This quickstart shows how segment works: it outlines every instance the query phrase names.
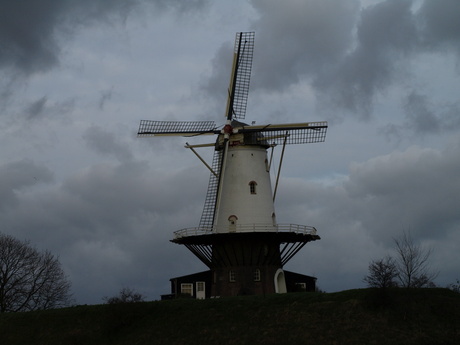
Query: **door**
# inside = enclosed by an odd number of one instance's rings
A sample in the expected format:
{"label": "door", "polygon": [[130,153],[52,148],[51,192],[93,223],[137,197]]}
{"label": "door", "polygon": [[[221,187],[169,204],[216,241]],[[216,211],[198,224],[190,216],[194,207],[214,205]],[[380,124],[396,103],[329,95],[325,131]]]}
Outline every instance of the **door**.
{"label": "door", "polygon": [[286,293],[287,291],[285,279],[284,272],[282,269],[278,269],[275,274],[274,280],[275,288],[275,292],[278,293]]}
{"label": "door", "polygon": [[206,298],[205,291],[205,282],[196,282],[196,299],[204,299]]}

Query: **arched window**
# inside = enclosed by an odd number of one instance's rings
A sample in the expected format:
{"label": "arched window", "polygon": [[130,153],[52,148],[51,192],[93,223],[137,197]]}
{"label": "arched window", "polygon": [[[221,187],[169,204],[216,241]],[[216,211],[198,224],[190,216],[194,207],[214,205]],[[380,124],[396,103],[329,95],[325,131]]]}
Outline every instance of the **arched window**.
{"label": "arched window", "polygon": [[231,225],[235,225],[238,219],[238,217],[236,215],[232,215],[228,217],[228,221],[229,221]]}
{"label": "arched window", "polygon": [[255,181],[251,181],[249,184],[250,190],[250,194],[258,194],[256,193],[256,189],[257,183]]}

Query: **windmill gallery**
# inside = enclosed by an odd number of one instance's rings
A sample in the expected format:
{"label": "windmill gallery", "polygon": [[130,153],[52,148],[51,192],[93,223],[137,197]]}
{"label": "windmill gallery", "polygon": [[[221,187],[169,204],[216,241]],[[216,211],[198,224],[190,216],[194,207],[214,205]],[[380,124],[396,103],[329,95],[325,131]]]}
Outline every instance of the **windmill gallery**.
{"label": "windmill gallery", "polygon": [[[226,122],[222,129],[217,127],[214,121],[159,121],[141,120],[138,137],[217,135],[217,140],[211,144],[187,145],[202,161],[211,172],[204,208],[198,227],[182,229],[175,232],[172,242],[184,245],[207,266],[210,270],[171,279],[171,293],[163,298],[172,298],[184,295],[190,295],[198,299],[249,294],[259,294],[282,293],[294,291],[310,291],[315,289],[316,278],[283,270],[283,266],[308,242],[320,239],[314,227],[294,224],[277,224],[274,206],[278,181],[278,176],[273,191],[270,176],[271,162],[268,158],[267,150],[281,144],[283,153],[285,145],[324,142],[327,129],[327,122],[319,122],[284,124],[248,125],[242,122],[245,118],[254,47],[254,32],[241,32],[236,34],[233,63],[225,116]],[[210,166],[196,152],[197,147],[214,147],[214,157]]]}

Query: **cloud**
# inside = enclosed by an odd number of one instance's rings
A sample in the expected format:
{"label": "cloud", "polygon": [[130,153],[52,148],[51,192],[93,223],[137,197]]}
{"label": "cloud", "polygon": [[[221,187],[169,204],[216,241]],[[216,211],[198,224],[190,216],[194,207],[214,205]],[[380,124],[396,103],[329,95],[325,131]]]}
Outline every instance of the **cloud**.
{"label": "cloud", "polygon": [[430,48],[434,48],[441,47],[449,49],[454,48],[457,54],[460,53],[460,23],[458,19],[458,16],[460,12],[460,3],[455,0],[445,0],[431,1],[425,0],[422,5],[418,13],[418,18],[422,33],[424,43]]}
{"label": "cloud", "polygon": [[47,96],[43,96],[38,99],[27,104],[24,108],[19,110],[21,115],[21,120],[24,119],[28,121],[31,120],[39,121],[40,120],[48,120],[65,119],[65,115],[69,114],[73,111],[75,104],[73,99],[68,100],[60,102],[50,102]]}
{"label": "cloud", "polygon": [[[53,250],[59,256],[67,272],[73,281],[77,299],[96,303],[100,302],[104,292],[113,288],[115,293],[123,286],[144,287],[146,294],[156,297],[168,291],[167,283],[171,273],[183,270],[183,261],[192,256],[183,248],[169,242],[175,230],[198,223],[204,198],[200,183],[190,183],[190,177],[198,174],[193,167],[174,172],[152,170],[146,162],[112,163],[101,163],[76,172],[62,183],[48,184],[46,188],[34,189],[33,185],[39,181],[51,181],[51,172],[31,162],[20,162],[4,165],[0,170],[2,231],[19,238],[26,238],[39,247]],[[202,268],[198,261],[184,267],[187,271],[196,267]]]}
{"label": "cloud", "polygon": [[197,0],[184,2],[179,0],[166,1],[162,0],[85,0],[73,1],[51,0],[36,1],[32,0],[16,1],[0,0],[0,73],[4,74],[0,92],[0,106],[5,106],[5,102],[12,96],[11,83],[16,83],[20,80],[25,81],[29,77],[38,73],[44,73],[60,65],[62,46],[73,37],[78,30],[89,26],[103,23],[107,25],[124,24],[132,12],[139,12],[159,13],[169,10],[182,14],[200,9],[207,4],[207,0]]}
{"label": "cloud", "polygon": [[451,242],[457,235],[460,228],[460,216],[458,212],[460,201],[460,162],[457,158],[460,154],[460,146],[458,142],[444,150],[438,150],[414,146],[402,151],[398,150],[350,165],[348,176],[327,185],[316,182],[292,178],[281,179],[279,195],[276,205],[278,221],[310,225],[316,227],[322,240],[307,244],[286,269],[301,270],[318,276],[320,286],[330,291],[340,290],[346,288],[356,288],[367,269],[370,260],[382,257],[390,253],[393,247],[393,238],[398,237],[404,231],[410,231],[424,245],[432,246],[434,250],[433,264],[438,265],[442,274],[448,276],[455,271],[454,265],[443,265],[444,247],[449,248],[455,247]]}
{"label": "cloud", "polygon": [[413,92],[408,95],[404,106],[407,122],[406,127],[412,129],[417,134],[423,134],[427,133],[432,134],[436,134],[441,131],[452,131],[460,128],[460,120],[459,116],[460,112],[460,106],[456,103],[444,105],[434,105],[426,95]]}
{"label": "cloud", "polygon": [[112,87],[110,89],[103,91],[101,91],[101,95],[99,103],[99,108],[100,110],[104,110],[104,107],[106,102],[111,100],[112,99],[113,91],[113,84]]}
{"label": "cloud", "polygon": [[222,108],[222,104],[225,104],[227,97],[231,71],[233,54],[233,45],[227,41],[219,48],[211,62],[212,69],[211,70],[211,75],[207,78],[203,79],[200,84],[200,91],[202,91],[202,96],[214,102],[214,108],[221,110]]}
{"label": "cloud", "polygon": [[435,136],[441,133],[450,133],[460,129],[460,106],[458,102],[436,103],[428,96],[417,92],[413,90],[403,100],[403,106],[405,122],[399,125],[393,124],[387,124],[381,128],[381,132],[386,135],[389,139],[394,139],[401,140],[406,132],[414,135],[431,136]]}
{"label": "cloud", "polygon": [[26,110],[26,114],[28,119],[36,118],[36,117],[40,116],[43,112],[47,101],[47,97],[43,95],[43,97],[31,103]]}
{"label": "cloud", "polygon": [[133,157],[128,145],[125,143],[120,142],[112,132],[109,132],[97,126],[93,126],[88,128],[83,135],[83,138],[88,146],[90,148],[104,156],[108,155],[116,157],[119,160],[124,162],[126,161],[130,161]]}
{"label": "cloud", "polygon": [[[252,23],[258,32],[256,44],[254,68],[253,89],[260,88],[271,91],[287,91],[290,86],[305,82],[312,85],[316,94],[318,108],[332,118],[350,115],[366,121],[374,115],[373,110],[376,100],[387,92],[392,85],[403,82],[410,84],[410,79],[415,77],[412,62],[422,54],[441,48],[458,51],[460,44],[460,30],[457,18],[460,11],[458,2],[454,0],[434,1],[423,1],[419,9],[414,11],[414,1],[400,0],[391,0],[381,1],[359,9],[359,1],[326,1],[312,0],[299,2],[294,0],[288,4],[275,1],[263,1],[253,0],[252,4],[260,16]],[[339,108],[342,115],[336,115]]]}
{"label": "cloud", "polygon": [[[174,230],[199,224],[209,173],[190,152],[180,148],[185,139],[171,138],[134,140],[138,119],[150,116],[171,120],[185,116],[191,121],[214,116],[221,118],[230,76],[234,31],[255,29],[256,35],[250,101],[257,121],[279,113],[280,122],[290,122],[296,114],[314,114],[314,98],[329,120],[347,117],[347,121],[331,121],[326,143],[312,149],[295,147],[295,168],[285,159],[276,205],[278,221],[316,226],[322,240],[307,245],[286,268],[318,276],[320,286],[329,291],[358,286],[370,260],[386,255],[394,237],[407,227],[421,240],[456,253],[458,240],[459,146],[451,144],[460,126],[455,63],[458,44],[457,21],[446,11],[459,12],[457,3],[444,1],[357,1],[329,0],[251,1],[253,8],[244,1],[232,3],[236,20],[220,21],[228,16],[228,5],[212,4],[211,17],[197,13],[211,2],[121,0],[43,1],[36,14],[28,13],[29,31],[13,31],[19,15],[30,1],[0,2],[0,8],[12,8],[9,21],[1,21],[0,46],[12,48],[0,55],[0,107],[7,120],[2,122],[1,144],[6,163],[0,166],[0,179],[2,230],[59,255],[75,287],[77,302],[98,303],[104,295],[116,294],[123,285],[139,288],[152,299],[169,290],[168,278],[206,269],[186,248],[169,243]],[[379,125],[389,123],[383,130],[401,139],[393,147],[376,134]],[[195,84],[201,74],[207,73],[200,86],[206,97],[195,97]],[[448,263],[452,282],[457,264],[442,253],[442,260]],[[213,142],[210,138],[188,138],[194,143]],[[201,153],[209,163],[212,151]],[[236,8],[243,3],[245,10],[238,15]],[[216,105],[215,115],[208,110]]]}
{"label": "cloud", "polygon": [[361,11],[357,26],[356,45],[354,49],[335,66],[333,66],[327,71],[316,76],[314,81],[314,85],[319,93],[321,99],[324,103],[333,105],[332,109],[342,108],[365,119],[371,116],[375,97],[383,92],[404,74],[407,60],[417,47],[418,39],[415,20],[411,11],[411,1],[384,1],[366,8]]}
{"label": "cloud", "polygon": [[431,149],[425,149],[414,146],[400,152],[396,151],[384,156],[375,157],[363,163],[351,165],[349,180],[343,185],[350,200],[359,201],[358,213],[364,226],[377,238],[382,238],[399,232],[406,227],[413,228],[415,232],[423,238],[442,238],[452,231],[456,231],[460,225],[460,218],[455,209],[460,199],[460,162],[455,158],[460,152],[460,147],[457,145],[443,151]]}
{"label": "cloud", "polygon": [[12,66],[26,73],[45,70],[56,64],[58,60],[57,56],[59,52],[59,48],[54,36],[54,27],[59,23],[59,17],[65,6],[65,2],[53,0],[47,0],[39,2],[34,1],[14,2],[4,0],[0,2],[0,41],[2,49],[0,61],[0,67]]}
{"label": "cloud", "polygon": [[26,74],[46,71],[58,64],[60,52],[62,34],[72,35],[74,31],[83,26],[97,22],[124,22],[132,11],[141,6],[152,4],[160,8],[170,8],[179,12],[192,11],[205,5],[205,0],[186,1],[186,4],[177,0],[170,1],[158,0],[81,0],[77,1],[43,0],[39,2],[32,0],[16,1],[0,0],[0,67],[13,67]]}
{"label": "cloud", "polygon": [[267,1],[253,0],[251,2],[260,15],[258,19],[253,22],[258,33],[255,54],[257,58],[255,65],[254,76],[257,81],[254,87],[262,88],[268,90],[284,90],[291,85],[298,83],[301,77],[312,77],[343,59],[352,42],[352,34],[359,4],[359,1],[342,1],[338,0],[328,1],[315,0],[301,1],[293,1],[288,4],[273,0]]}
{"label": "cloud", "polygon": [[44,183],[50,183],[53,179],[53,175],[51,171],[45,167],[30,160],[23,160],[11,162],[0,166],[0,193],[1,197],[0,202],[0,210],[6,206],[11,207],[18,202],[19,193],[32,186]]}

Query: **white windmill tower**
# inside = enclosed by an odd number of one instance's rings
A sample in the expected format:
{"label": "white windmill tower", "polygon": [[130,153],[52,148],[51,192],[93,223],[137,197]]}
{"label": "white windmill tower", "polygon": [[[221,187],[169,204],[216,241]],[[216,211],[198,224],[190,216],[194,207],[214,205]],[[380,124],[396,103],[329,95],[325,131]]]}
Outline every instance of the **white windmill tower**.
{"label": "white windmill tower", "polygon": [[[183,229],[175,232],[173,242],[184,245],[211,269],[204,275],[199,275],[199,282],[188,291],[197,296],[206,282],[206,296],[228,296],[240,294],[260,294],[289,291],[283,266],[308,242],[320,239],[314,227],[290,224],[278,224],[275,215],[274,200],[278,183],[278,174],[273,194],[270,176],[270,162],[267,154],[267,150],[281,144],[284,152],[285,145],[321,142],[325,140],[327,122],[319,122],[284,124],[250,125],[241,122],[245,117],[254,46],[254,32],[242,32],[236,34],[233,65],[226,109],[226,122],[223,128],[218,129],[214,121],[157,121],[141,120],[138,137],[163,136],[178,136],[217,135],[216,143],[197,145],[185,145],[198,156],[211,172],[203,213],[198,227]],[[212,164],[208,165],[196,152],[197,147],[214,147],[215,151]]]}

